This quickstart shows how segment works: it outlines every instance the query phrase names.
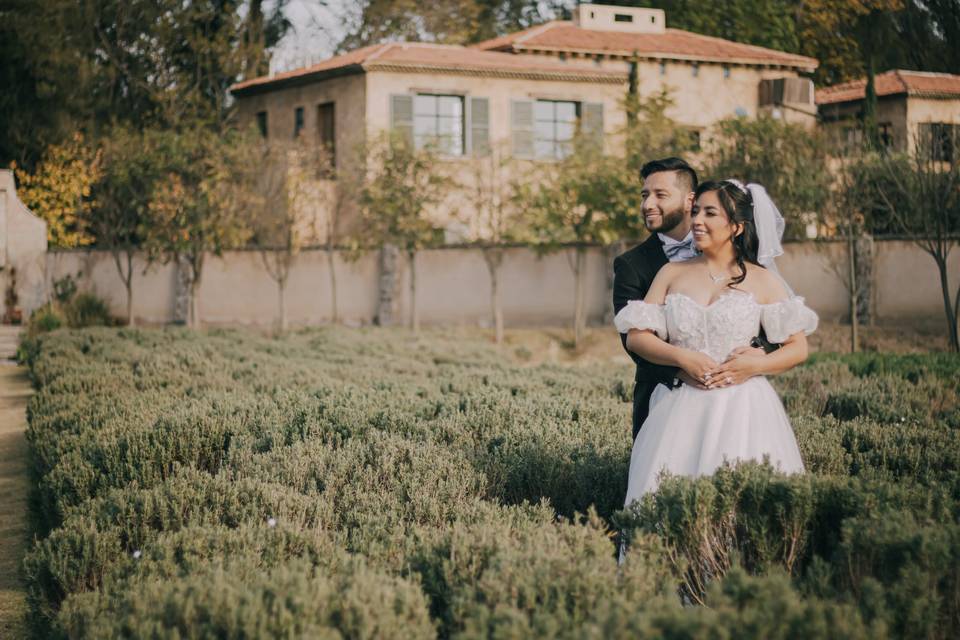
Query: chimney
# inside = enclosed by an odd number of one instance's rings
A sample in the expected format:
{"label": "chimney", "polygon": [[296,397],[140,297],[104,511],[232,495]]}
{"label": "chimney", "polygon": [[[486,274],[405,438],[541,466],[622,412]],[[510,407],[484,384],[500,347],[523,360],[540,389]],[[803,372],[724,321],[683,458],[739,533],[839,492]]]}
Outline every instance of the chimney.
{"label": "chimney", "polygon": [[582,28],[600,31],[613,31],[635,33],[661,34],[666,31],[665,12],[660,9],[625,7],[618,6],[591,4],[580,4],[576,9],[573,15],[573,23]]}

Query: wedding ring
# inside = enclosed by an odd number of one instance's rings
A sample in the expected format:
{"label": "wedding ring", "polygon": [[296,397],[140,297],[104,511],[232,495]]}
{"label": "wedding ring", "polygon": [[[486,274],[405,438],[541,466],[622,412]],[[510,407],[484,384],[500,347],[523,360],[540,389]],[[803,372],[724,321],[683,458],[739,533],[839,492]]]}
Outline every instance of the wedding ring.
{"label": "wedding ring", "polygon": [[712,375],[708,372],[709,373],[705,373],[704,376],[705,379],[709,379],[711,376]]}
{"label": "wedding ring", "polygon": [[728,376],[725,379],[726,384],[731,384],[732,382],[732,378]]}

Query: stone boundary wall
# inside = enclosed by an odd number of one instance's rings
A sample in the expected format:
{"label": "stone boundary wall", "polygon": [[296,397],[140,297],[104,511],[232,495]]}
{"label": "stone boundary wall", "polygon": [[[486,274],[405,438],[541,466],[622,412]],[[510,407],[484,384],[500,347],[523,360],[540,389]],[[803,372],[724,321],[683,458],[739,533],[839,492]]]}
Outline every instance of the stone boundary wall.
{"label": "stone boundary wall", "polygon": [[[417,256],[417,299],[423,324],[490,326],[490,284],[486,264],[479,249],[453,247],[419,252]],[[501,273],[504,316],[507,326],[562,325],[571,322],[573,307],[572,249],[541,257],[527,247],[507,248]],[[209,325],[272,325],[278,314],[278,289],[265,269],[259,251],[229,251],[221,257],[208,256],[202,278],[199,297],[200,320]],[[875,244],[874,285],[870,294],[877,320],[884,321],[943,321],[943,306],[935,262],[907,240],[877,240]],[[832,259],[843,273],[845,244],[788,243],[777,265],[788,282],[824,319],[835,320],[847,317],[847,293],[831,264]],[[300,252],[290,273],[286,296],[289,322],[292,327],[328,323],[332,316],[329,261],[325,250],[310,249]],[[104,251],[52,250],[46,254],[47,291],[52,291],[52,281],[68,274],[76,276],[80,290],[91,291],[106,300],[117,317],[126,314],[125,291],[110,254]],[[350,263],[340,252],[333,256],[337,280],[339,321],[353,325],[371,324],[377,314],[381,282],[379,253],[372,253]],[[177,292],[176,264],[153,265],[144,273],[145,262],[138,259],[134,281],[134,316],[139,323],[160,324],[174,321]],[[587,317],[591,325],[609,321],[611,250],[592,246],[588,251],[585,280]],[[402,253],[398,259],[393,317],[399,324],[407,321],[410,306],[409,265]],[[960,248],[952,252],[949,267],[952,289],[960,283]]]}

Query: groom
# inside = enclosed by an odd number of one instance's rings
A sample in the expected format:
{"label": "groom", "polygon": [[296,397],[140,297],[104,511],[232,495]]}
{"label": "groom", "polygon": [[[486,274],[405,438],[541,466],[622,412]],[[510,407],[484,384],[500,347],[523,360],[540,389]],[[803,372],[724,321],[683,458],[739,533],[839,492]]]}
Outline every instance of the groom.
{"label": "groom", "polygon": [[[683,159],[672,157],[646,163],[640,170],[643,181],[641,209],[646,227],[651,234],[646,241],[615,258],[613,295],[614,313],[618,313],[630,300],[643,300],[659,269],[668,262],[685,261],[698,255],[693,239],[691,217],[698,174]],[[683,370],[651,363],[627,350],[636,365],[636,372],[633,399],[633,438],[635,439],[648,414],[651,396],[656,386],[661,383],[672,389],[682,383],[704,388],[701,384]],[[621,340],[626,350],[626,334],[621,334]],[[760,336],[760,342],[765,348],[769,345]],[[734,357],[744,352],[734,351]]]}

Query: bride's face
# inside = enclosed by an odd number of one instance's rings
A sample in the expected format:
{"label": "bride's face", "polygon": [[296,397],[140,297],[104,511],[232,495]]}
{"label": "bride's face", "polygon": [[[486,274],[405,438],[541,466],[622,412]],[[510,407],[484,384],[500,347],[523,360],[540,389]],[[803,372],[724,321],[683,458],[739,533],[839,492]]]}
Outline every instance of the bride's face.
{"label": "bride's face", "polygon": [[729,216],[723,207],[716,191],[709,191],[702,194],[695,203],[692,213],[692,232],[696,247],[702,251],[719,248],[732,243],[732,238],[740,232],[739,225],[732,223]]}

